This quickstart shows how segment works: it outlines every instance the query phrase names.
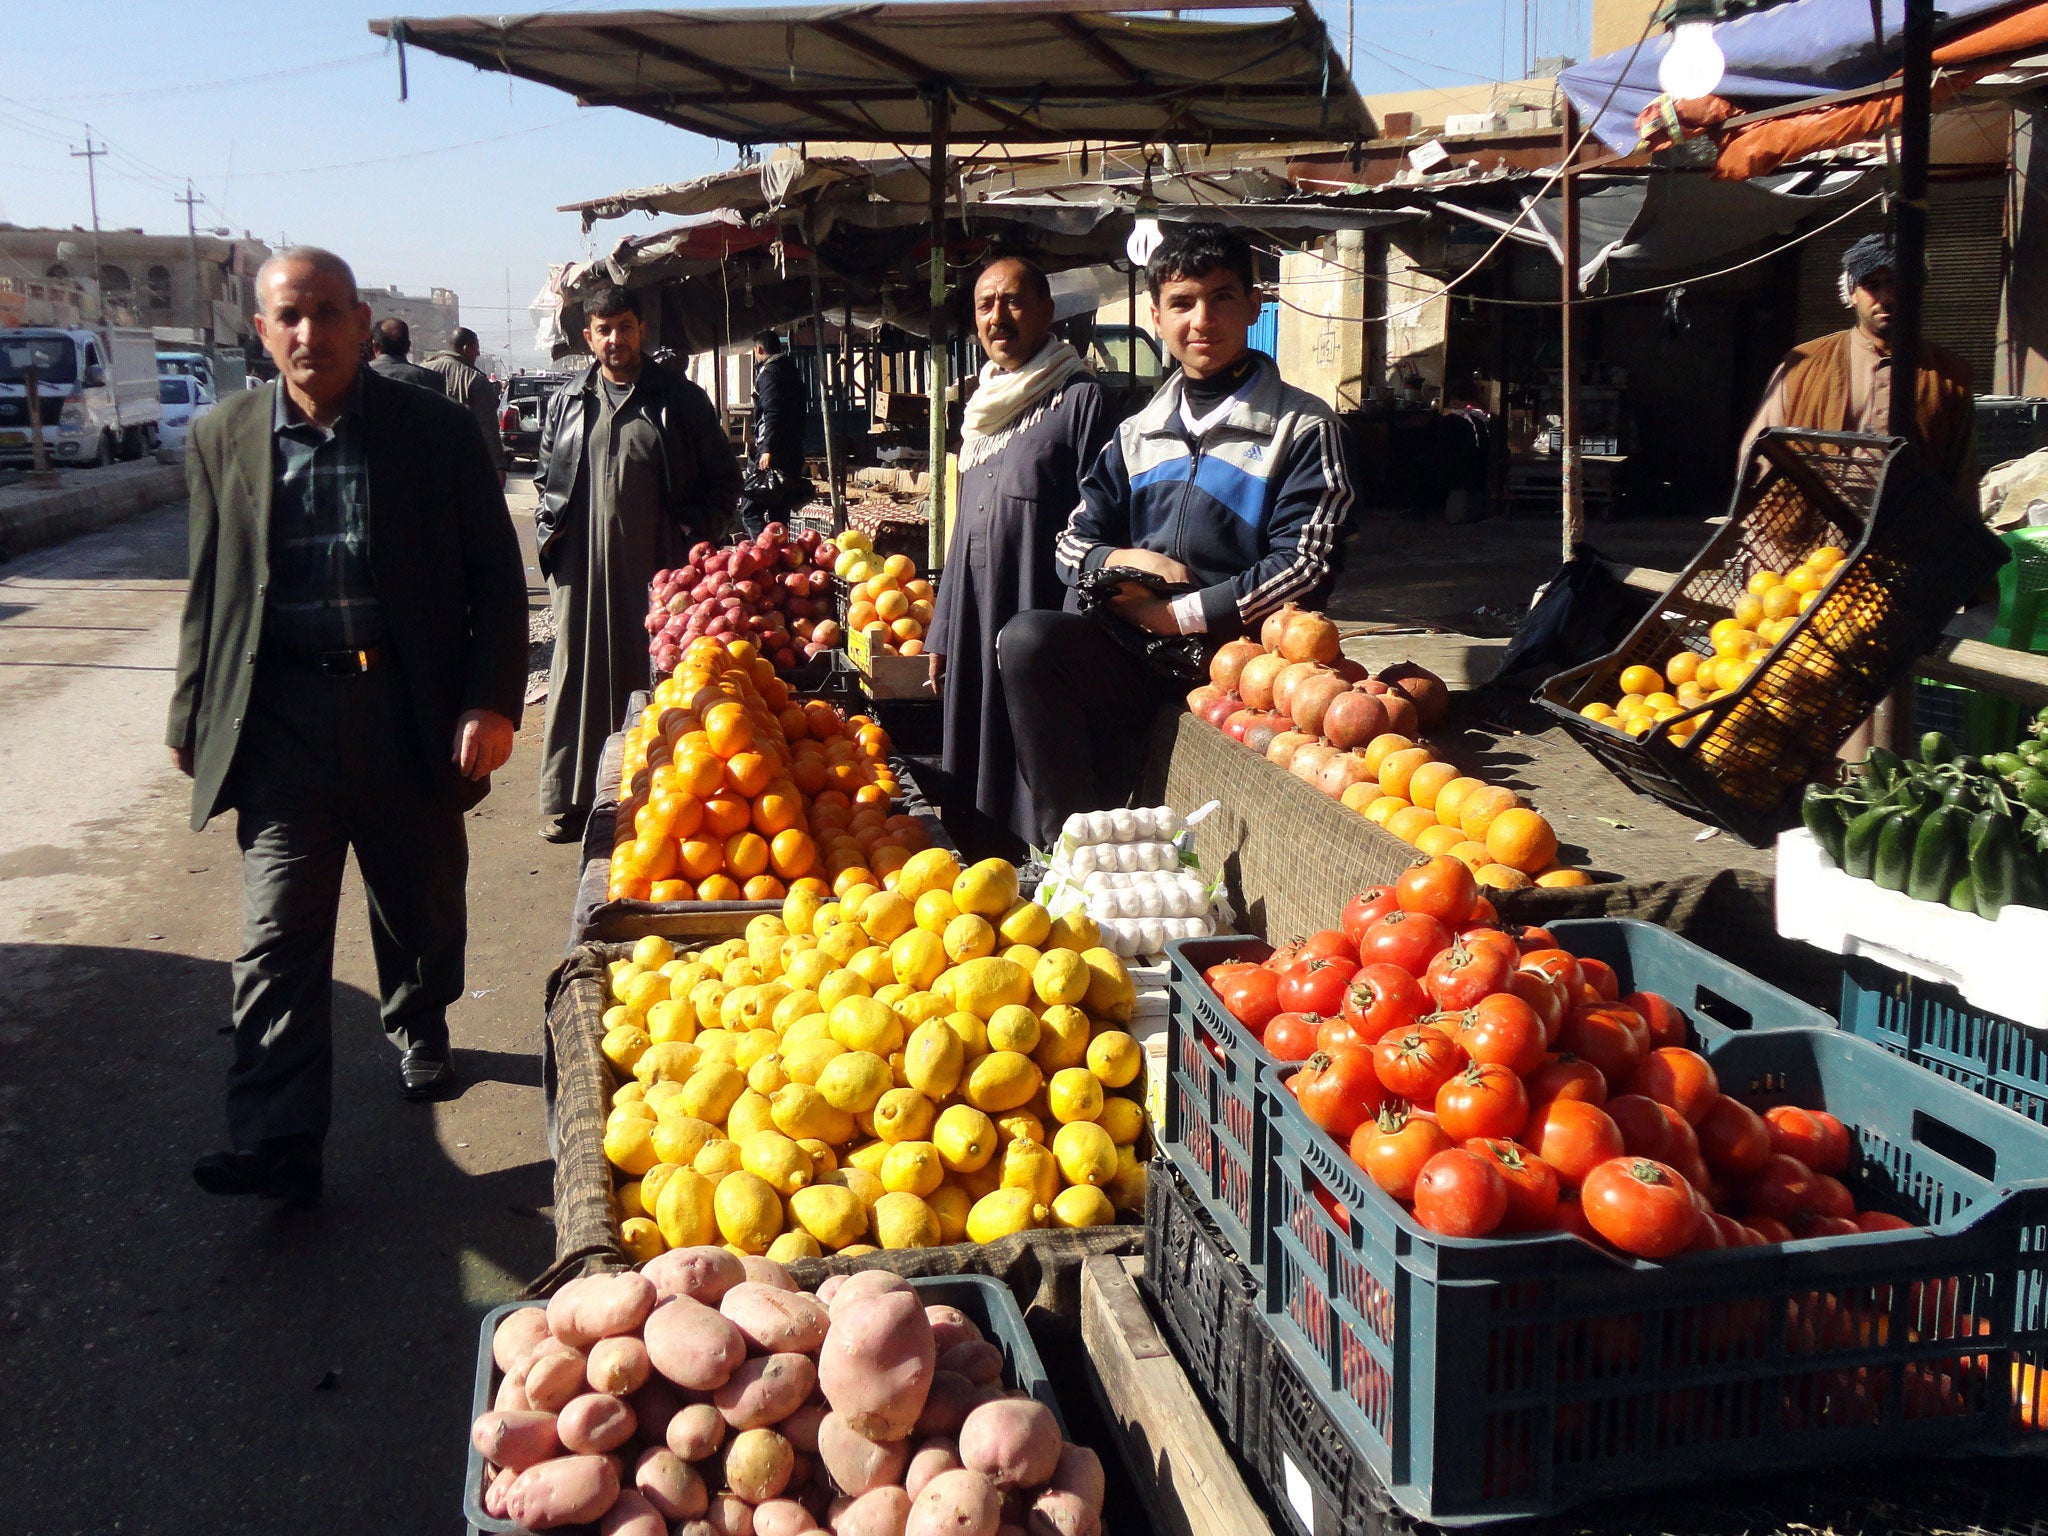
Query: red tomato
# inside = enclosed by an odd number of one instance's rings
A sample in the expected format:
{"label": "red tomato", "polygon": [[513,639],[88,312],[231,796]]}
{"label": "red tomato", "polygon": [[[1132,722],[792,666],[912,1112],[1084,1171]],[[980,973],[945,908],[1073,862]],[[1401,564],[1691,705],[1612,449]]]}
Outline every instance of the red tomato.
{"label": "red tomato", "polygon": [[1360,1125],[1377,1114],[1387,1095],[1376,1074],[1371,1049],[1353,1044],[1328,1054],[1319,1051],[1286,1083],[1308,1118],[1340,1142],[1347,1142]]}
{"label": "red tomato", "polygon": [[1456,940],[1473,949],[1489,947],[1499,951],[1511,972],[1519,964],[1520,952],[1510,937],[1497,928],[1478,926],[1466,926],[1455,935]]}
{"label": "red tomato", "polygon": [[1702,1212],[1700,1220],[1696,1223],[1691,1240],[1686,1244],[1685,1252],[1716,1251],[1730,1246],[1727,1236],[1711,1213]]}
{"label": "red tomato", "polygon": [[1360,1041],[1355,1030],[1348,1020],[1339,1017],[1322,1019],[1317,1028],[1316,1041],[1317,1050],[1328,1055],[1341,1048],[1371,1043]]}
{"label": "red tomato", "polygon": [[1852,1151],[1852,1138],[1846,1126],[1835,1116],[1824,1111],[1808,1111],[1821,1128],[1824,1145],[1822,1160],[1811,1165],[1820,1173],[1838,1175],[1847,1169]]}
{"label": "red tomato", "polygon": [[1606,1080],[1596,1068],[1574,1055],[1550,1055],[1524,1079],[1533,1109],[1559,1098],[1577,1099],[1596,1105],[1604,1104],[1608,1095]]}
{"label": "red tomato", "polygon": [[1356,965],[1356,943],[1338,929],[1318,930],[1300,943],[1302,957],[1344,960]]}
{"label": "red tomato", "polygon": [[1481,1237],[1495,1230],[1504,1218],[1508,1204],[1507,1185],[1496,1164],[1467,1150],[1455,1148],[1437,1153],[1424,1166],[1415,1184],[1415,1217],[1423,1226],[1445,1235],[1457,1237]]}
{"label": "red tomato", "polygon": [[1603,1000],[1610,1002],[1618,1001],[1620,997],[1619,979],[1612,967],[1597,959],[1580,957],[1579,964],[1584,981],[1593,988]]}
{"label": "red tomato", "polygon": [[1542,1064],[1546,1055],[1543,1027],[1534,1010],[1520,998],[1504,991],[1484,996],[1466,1014],[1469,1022],[1456,1037],[1474,1062],[1502,1064],[1518,1076],[1527,1076]]}
{"label": "red tomato", "polygon": [[1404,911],[1389,913],[1369,928],[1359,947],[1361,963],[1368,967],[1378,963],[1394,964],[1418,979],[1422,976],[1434,956],[1450,943],[1450,931],[1432,916]]}
{"label": "red tomato", "polygon": [[1715,1226],[1722,1233],[1724,1247],[1737,1248],[1755,1245],[1758,1240],[1757,1235],[1732,1217],[1716,1212],[1707,1214],[1707,1222]]}
{"label": "red tomato", "polygon": [[1752,1214],[1746,1218],[1746,1225],[1766,1244],[1781,1244],[1793,1240],[1793,1234],[1784,1222],[1774,1217]]}
{"label": "red tomato", "polygon": [[1637,1066],[1629,1081],[1629,1091],[1649,1097],[1676,1110],[1690,1124],[1697,1124],[1721,1094],[1714,1069],[1702,1055],[1683,1047],[1666,1046],[1653,1049]]}
{"label": "red tomato", "polygon": [[1642,1258],[1661,1259],[1683,1250],[1690,1241],[1702,1218],[1689,1183],[1674,1169],[1650,1158],[1625,1157],[1607,1160],[1587,1174],[1581,1193],[1588,1221],[1601,1236],[1621,1250]]}
{"label": "red tomato", "polygon": [[1866,1232],[1912,1230],[1913,1224],[1889,1213],[1878,1211],[1864,1211],[1855,1218],[1859,1230]]}
{"label": "red tomato", "polygon": [[1668,1000],[1657,994],[1637,990],[1620,1000],[1643,1018],[1650,1029],[1653,1048],[1686,1046],[1689,1040],[1689,1027],[1684,1013]]}
{"label": "red tomato", "polygon": [[1451,1149],[1454,1144],[1434,1119],[1387,1104],[1376,1117],[1361,1124],[1350,1140],[1350,1156],[1385,1193],[1402,1202],[1413,1201],[1416,1181],[1426,1163],[1439,1152]]}
{"label": "red tomato", "polygon": [[1445,853],[1418,860],[1398,877],[1395,886],[1398,904],[1403,911],[1431,916],[1453,930],[1469,923],[1480,892],[1472,870],[1462,861]]}
{"label": "red tomato", "polygon": [[1440,1086],[1468,1064],[1466,1054],[1444,1030],[1430,1025],[1418,1025],[1408,1030],[1383,1036],[1373,1046],[1378,1077],[1389,1092],[1418,1104],[1434,1106]]}
{"label": "red tomato", "polygon": [[1313,1191],[1314,1197],[1332,1219],[1341,1232],[1349,1233],[1351,1225],[1349,1212],[1327,1188],[1317,1185]]}
{"label": "red tomato", "polygon": [[1560,1183],[1558,1202],[1553,1219],[1552,1228],[1578,1237],[1590,1243],[1598,1241],[1598,1235],[1586,1219],[1579,1188]]}
{"label": "red tomato", "polygon": [[1482,924],[1498,926],[1499,922],[1498,911],[1489,898],[1482,894],[1475,901],[1472,913],[1468,920],[1468,924]]}
{"label": "red tomato", "polygon": [[1621,1131],[1628,1155],[1666,1162],[1675,1161],[1681,1149],[1674,1132],[1674,1121],[1679,1117],[1665,1106],[1641,1094],[1631,1093],[1611,1097],[1604,1107]]}
{"label": "red tomato", "polygon": [[1282,1009],[1316,1014],[1324,1017],[1338,1015],[1342,1009],[1346,986],[1358,967],[1354,960],[1326,957],[1305,957],[1280,976],[1278,999]]}
{"label": "red tomato", "polygon": [[1511,967],[1507,959],[1489,947],[1471,948],[1460,939],[1432,958],[1422,979],[1424,988],[1441,1009],[1457,1012],[1472,1007],[1482,998],[1504,988]]}
{"label": "red tomato", "polygon": [[1807,1164],[1790,1155],[1774,1153],[1761,1170],[1742,1186],[1741,1197],[1749,1214],[1786,1221],[1806,1208],[1813,1191],[1813,1174]]}
{"label": "red tomato", "polygon": [[1576,1000],[1583,977],[1577,960],[1562,948],[1546,948],[1524,952],[1520,968],[1537,970],[1561,982],[1566,988],[1568,1000]]}
{"label": "red tomato", "polygon": [[1263,963],[1266,968],[1276,971],[1283,971],[1304,956],[1306,940],[1297,939],[1277,948]]}
{"label": "red tomato", "polygon": [[1601,1071],[1612,1091],[1626,1084],[1644,1053],[1643,1039],[1636,1032],[1640,1024],[1631,1013],[1624,1017],[1622,1010],[1597,1005],[1577,1008],[1567,1019],[1556,1042],[1560,1049],[1586,1060]]}
{"label": "red tomato", "polygon": [[1805,1208],[1816,1215],[1841,1218],[1854,1218],[1856,1214],[1854,1197],[1845,1184],[1831,1175],[1815,1172],[1813,1179],[1813,1185]]}
{"label": "red tomato", "polygon": [[1508,930],[1516,940],[1520,952],[1525,956],[1536,950],[1557,948],[1557,941],[1551,930],[1540,925],[1521,925]]}
{"label": "red tomato", "polygon": [[1518,967],[1509,977],[1506,990],[1527,1003],[1536,1013],[1543,1027],[1546,1046],[1554,1045],[1568,1013],[1568,1001],[1561,985],[1543,972]]}
{"label": "red tomato", "polygon": [[1204,979],[1219,993],[1226,982],[1244,974],[1261,970],[1262,966],[1249,962],[1225,962],[1206,969],[1203,973]]}
{"label": "red tomato", "polygon": [[1560,1186],[1555,1170],[1511,1139],[1480,1139],[1468,1140],[1465,1149],[1495,1164],[1507,1187],[1507,1209],[1498,1230],[1505,1232],[1523,1232],[1549,1229],[1555,1221]]}
{"label": "red tomato", "polygon": [[1733,1098],[1722,1093],[1708,1107],[1695,1126],[1702,1155],[1710,1169],[1733,1180],[1744,1180],[1759,1172],[1772,1151],[1766,1123],[1756,1112]]}
{"label": "red tomato", "polygon": [[1595,1166],[1623,1155],[1625,1148],[1621,1131],[1602,1107],[1581,1100],[1560,1098],[1533,1110],[1520,1140],[1557,1171],[1561,1184],[1576,1189]]}
{"label": "red tomato", "polygon": [[1270,1020],[1281,1011],[1278,999],[1279,976],[1271,970],[1255,968],[1235,975],[1216,989],[1227,1010],[1237,1021],[1255,1034],[1262,1032]]}
{"label": "red tomato", "polygon": [[1856,1235],[1862,1230],[1853,1219],[1829,1215],[1823,1215],[1808,1211],[1794,1217],[1789,1224],[1797,1239],[1808,1239]]}
{"label": "red tomato", "polygon": [[1411,1027],[1429,1007],[1430,1000],[1416,977],[1397,965],[1378,963],[1363,966],[1347,984],[1342,1013],[1360,1039],[1370,1044],[1390,1032]]}
{"label": "red tomato", "polygon": [[1434,1103],[1438,1121],[1454,1141],[1462,1142],[1477,1138],[1511,1138],[1521,1133],[1529,1115],[1527,1095],[1518,1074],[1499,1064],[1474,1063],[1441,1085]]}
{"label": "red tomato", "polygon": [[1344,907],[1340,922],[1341,929],[1350,941],[1354,958],[1367,929],[1380,918],[1397,908],[1395,888],[1389,885],[1369,887],[1355,895]]}
{"label": "red tomato", "polygon": [[1316,1052],[1316,1036],[1320,1019],[1298,1012],[1289,1011],[1275,1014],[1265,1027],[1261,1042],[1268,1053],[1283,1062],[1307,1061]]}
{"label": "red tomato", "polygon": [[1763,1110],[1773,1152],[1798,1159],[1810,1169],[1815,1168],[1827,1153],[1827,1133],[1813,1113],[1795,1106],[1779,1105]]}

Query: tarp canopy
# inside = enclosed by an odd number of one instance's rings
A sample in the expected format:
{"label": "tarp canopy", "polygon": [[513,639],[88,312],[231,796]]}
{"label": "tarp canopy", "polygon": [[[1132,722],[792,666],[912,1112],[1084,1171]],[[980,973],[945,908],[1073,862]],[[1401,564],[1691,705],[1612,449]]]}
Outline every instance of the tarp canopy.
{"label": "tarp canopy", "polygon": [[[1784,4],[1716,24],[1713,33],[1727,63],[1717,94],[1731,101],[1758,107],[1795,101],[1881,82],[1896,71],[1905,0],[1882,0],[1882,41],[1874,30],[1871,0],[1792,0]],[[1621,49],[1567,69],[1558,76],[1561,89],[1601,142],[1619,153],[1633,150],[1638,138],[1636,119],[1643,108],[1662,93],[1657,80],[1658,66],[1673,39],[1662,33],[1635,50]],[[1938,44],[2015,8],[2014,0],[1943,0],[1936,22]]]}
{"label": "tarp canopy", "polygon": [[1261,12],[1257,19],[1191,20],[1138,13],[1111,0],[938,0],[908,3],[700,11],[616,11],[503,17],[402,18],[370,23],[377,35],[570,92],[584,105],[613,105],[716,138],[747,144],[853,139],[914,144],[930,139],[933,103],[942,89],[952,103],[952,139],[1037,143],[1088,139],[1154,142],[1364,141],[1375,136],[1373,122],[1308,0],[1216,0],[1192,9]]}

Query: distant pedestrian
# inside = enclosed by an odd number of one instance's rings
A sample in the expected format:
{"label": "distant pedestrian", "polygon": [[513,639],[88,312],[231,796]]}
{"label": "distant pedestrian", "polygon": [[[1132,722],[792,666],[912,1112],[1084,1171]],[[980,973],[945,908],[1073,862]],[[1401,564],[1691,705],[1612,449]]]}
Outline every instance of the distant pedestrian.
{"label": "distant pedestrian", "polygon": [[440,375],[408,362],[410,343],[409,327],[405,321],[392,316],[374,325],[370,339],[372,352],[367,366],[387,378],[428,389],[438,393],[444,393]]}
{"label": "distant pedestrian", "polygon": [[422,358],[421,367],[437,375],[447,396],[466,407],[475,419],[484,438],[488,454],[496,468],[501,489],[505,483],[507,460],[498,423],[499,392],[495,383],[475,366],[480,355],[480,341],[471,329],[460,326],[450,333],[447,346]]}
{"label": "distant pedestrian", "polygon": [[748,536],[757,536],[770,521],[781,519],[811,496],[811,485],[805,476],[803,451],[809,412],[808,395],[794,358],[785,349],[784,338],[770,330],[756,335],[754,353],[756,359],[751,420],[752,455],[738,512],[741,525]]}
{"label": "distant pedestrian", "polygon": [[192,827],[233,808],[242,856],[244,941],[233,967],[235,1048],[227,1099],[231,1150],[199,1159],[193,1176],[210,1193],[317,1199],[331,1111],[332,962],[342,873],[351,848],[365,883],[386,1035],[402,1050],[399,1081],[406,1098],[436,1097],[454,1082],[445,1009],[463,993],[468,852],[463,814],[488,792],[488,776],[509,757],[521,711],[528,656],[523,564],[492,469],[466,413],[441,395],[396,384],[358,361],[371,319],[347,264],[329,251],[295,247],[272,256],[257,273],[258,330],[281,378],[223,402],[194,426],[187,456],[192,558],[167,739],[175,765],[193,778]]}
{"label": "distant pedestrian", "polygon": [[603,744],[622,724],[628,695],[650,681],[645,620],[650,579],[656,570],[681,563],[691,539],[717,531],[732,519],[740,488],[740,468],[709,397],[681,372],[643,357],[643,331],[634,298],[627,290],[605,286],[585,299],[585,339],[596,362],[548,402],[537,452],[536,542],[540,567],[551,587],[556,637],[547,704],[539,797],[543,838],[563,843],[579,836],[592,801]]}

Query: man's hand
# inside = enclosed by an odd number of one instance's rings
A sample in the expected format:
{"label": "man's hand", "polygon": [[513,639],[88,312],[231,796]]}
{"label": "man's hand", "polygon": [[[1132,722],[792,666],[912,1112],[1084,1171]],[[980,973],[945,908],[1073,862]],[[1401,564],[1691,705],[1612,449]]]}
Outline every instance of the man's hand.
{"label": "man's hand", "polygon": [[1189,584],[1195,583],[1195,576],[1185,565],[1162,554],[1149,550],[1128,548],[1114,551],[1104,562],[1106,567],[1136,569],[1158,577],[1167,582]]}
{"label": "man's hand", "polygon": [[945,657],[941,654],[927,652],[928,669],[927,686],[933,694],[938,694],[942,691]]}
{"label": "man's hand", "polygon": [[515,729],[506,717],[487,709],[473,709],[463,713],[458,719],[453,759],[464,777],[474,781],[484,779],[508,760],[513,748]]}
{"label": "man's hand", "polygon": [[1176,635],[1182,632],[1169,600],[1155,596],[1134,583],[1126,583],[1123,590],[1109,601],[1111,608],[1120,618],[1138,628],[1162,635]]}
{"label": "man's hand", "polygon": [[770,456],[766,451],[759,455],[757,462],[757,468],[762,473],[767,473],[770,468]]}
{"label": "man's hand", "polygon": [[191,777],[193,772],[190,753],[188,749],[180,747],[170,747],[169,750],[172,762],[178,771],[187,777]]}

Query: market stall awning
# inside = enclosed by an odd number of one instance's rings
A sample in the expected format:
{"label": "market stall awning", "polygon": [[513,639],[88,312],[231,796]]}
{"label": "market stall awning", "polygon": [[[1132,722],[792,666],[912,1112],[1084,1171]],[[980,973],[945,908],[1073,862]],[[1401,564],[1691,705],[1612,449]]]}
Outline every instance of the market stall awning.
{"label": "market stall awning", "polygon": [[934,100],[942,88],[951,102],[953,139],[1032,143],[1095,140],[1179,142],[1363,141],[1376,131],[1322,23],[1307,1],[1217,0],[1193,9],[1258,13],[1243,20],[1190,20],[1137,12],[1106,0],[945,0],[913,3],[711,11],[619,11],[503,17],[402,18],[370,23],[373,31],[392,40],[568,91],[584,105],[613,105],[713,137],[750,144],[857,139],[917,143],[930,137]]}

